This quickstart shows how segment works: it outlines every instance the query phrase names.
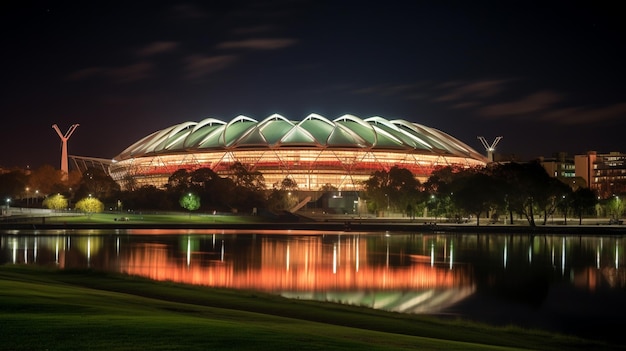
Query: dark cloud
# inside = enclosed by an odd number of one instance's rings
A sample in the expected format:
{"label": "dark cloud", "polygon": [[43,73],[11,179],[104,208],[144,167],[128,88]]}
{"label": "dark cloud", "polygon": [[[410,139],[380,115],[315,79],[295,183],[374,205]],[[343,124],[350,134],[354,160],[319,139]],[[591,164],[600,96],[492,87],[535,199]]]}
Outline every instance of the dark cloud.
{"label": "dark cloud", "polygon": [[176,50],[179,45],[177,42],[167,41],[158,41],[150,44],[138,50],[137,51],[137,55],[142,57],[149,56],[169,52]]}
{"label": "dark cloud", "polygon": [[540,116],[547,111],[551,110],[555,105],[557,103],[563,100],[561,95],[551,91],[541,91],[521,98],[519,99],[491,105],[480,108],[478,112],[482,116],[490,118],[506,118],[520,116],[536,116],[538,120]]}
{"label": "dark cloud", "polygon": [[184,59],[185,65],[184,71],[186,79],[196,79],[222,70],[230,66],[237,61],[237,57],[232,55],[212,56],[193,55]]}
{"label": "dark cloud", "polygon": [[280,49],[296,44],[297,40],[286,38],[260,38],[256,39],[250,39],[235,41],[231,41],[223,42],[217,45],[217,49],[243,49],[266,50],[271,50]]}
{"label": "dark cloud", "polygon": [[436,102],[447,102],[478,98],[487,98],[495,96],[503,91],[508,80],[480,80],[482,81],[470,82],[450,82],[440,85],[447,91],[435,99]]}
{"label": "dark cloud", "polygon": [[542,115],[542,120],[550,122],[569,125],[570,124],[595,124],[603,122],[618,121],[623,121],[626,117],[626,103],[620,103],[607,106],[590,108],[580,107],[570,107],[549,111]]}

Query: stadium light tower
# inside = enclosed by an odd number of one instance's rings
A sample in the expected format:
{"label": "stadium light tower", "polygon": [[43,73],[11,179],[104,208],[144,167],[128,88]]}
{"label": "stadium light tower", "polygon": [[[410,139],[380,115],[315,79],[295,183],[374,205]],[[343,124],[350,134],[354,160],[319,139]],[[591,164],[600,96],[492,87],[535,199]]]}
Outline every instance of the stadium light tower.
{"label": "stadium light tower", "polygon": [[67,180],[69,172],[68,162],[67,143],[68,140],[72,134],[79,125],[80,124],[73,124],[68,130],[65,134],[62,134],[57,125],[55,124],[51,127],[56,130],[57,133],[61,139],[62,143],[62,151],[61,162],[62,180]]}
{"label": "stadium light tower", "polygon": [[488,144],[485,138],[481,136],[477,137],[481,142],[485,148],[487,152],[487,157],[490,163],[494,161],[494,154],[496,146],[503,137],[501,136],[496,137],[492,144]]}

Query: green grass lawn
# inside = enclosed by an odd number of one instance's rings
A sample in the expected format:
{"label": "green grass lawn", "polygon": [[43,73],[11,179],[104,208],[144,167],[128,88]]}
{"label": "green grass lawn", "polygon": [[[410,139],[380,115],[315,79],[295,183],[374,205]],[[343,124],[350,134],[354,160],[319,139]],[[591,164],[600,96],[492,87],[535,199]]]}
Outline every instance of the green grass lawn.
{"label": "green grass lawn", "polygon": [[0,267],[0,350],[7,350],[230,350],[405,350],[409,349],[430,350],[586,350],[611,349],[610,345],[553,334],[510,327],[496,328],[459,321],[449,321],[428,317],[379,311],[365,308],[308,301],[291,300],[267,294],[156,282],[134,277],[89,271],[60,271],[8,265]]}
{"label": "green grass lawn", "polygon": [[[55,215],[46,217],[45,222],[51,224],[57,223],[76,224],[114,224],[123,219],[122,223],[171,224],[192,224],[215,223],[247,223],[268,222],[266,218],[258,216],[224,215],[201,214],[197,213],[186,214],[181,212],[177,214],[141,214],[97,213],[89,215],[84,214],[70,215]],[[38,224],[42,222],[42,218],[38,217],[30,219],[30,221]],[[29,221],[27,217],[22,221]]]}

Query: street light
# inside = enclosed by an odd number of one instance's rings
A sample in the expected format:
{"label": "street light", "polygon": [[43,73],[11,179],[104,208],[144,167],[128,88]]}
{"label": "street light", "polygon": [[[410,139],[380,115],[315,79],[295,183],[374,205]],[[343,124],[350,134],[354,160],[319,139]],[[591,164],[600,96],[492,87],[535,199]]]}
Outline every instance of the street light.
{"label": "street light", "polygon": [[434,214],[435,222],[437,221],[438,211],[438,204],[435,195],[431,195],[431,200],[433,201],[434,205]]}

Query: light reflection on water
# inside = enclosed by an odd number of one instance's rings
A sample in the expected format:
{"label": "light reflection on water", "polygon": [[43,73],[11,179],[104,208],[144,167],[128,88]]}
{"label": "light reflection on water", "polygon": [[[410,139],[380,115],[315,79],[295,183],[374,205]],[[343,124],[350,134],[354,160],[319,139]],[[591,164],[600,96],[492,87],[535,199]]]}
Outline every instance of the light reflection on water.
{"label": "light reflection on water", "polygon": [[[504,300],[509,305],[525,306],[545,323],[545,309],[557,309],[563,315],[563,302],[583,295],[587,304],[610,309],[602,303],[616,302],[626,306],[626,280],[624,270],[620,265],[624,260],[624,244],[620,237],[546,235],[440,234],[370,233],[329,233],[309,231],[137,230],[106,230],[60,231],[16,231],[2,233],[0,240],[0,263],[56,266],[61,269],[86,268],[136,275],[156,280],[238,289],[266,291],[293,298],[331,301],[409,313],[455,313],[467,315],[474,313],[493,320],[504,317],[496,311]],[[485,307],[484,296],[489,297],[494,310],[472,310],[472,301],[479,301]]]}

